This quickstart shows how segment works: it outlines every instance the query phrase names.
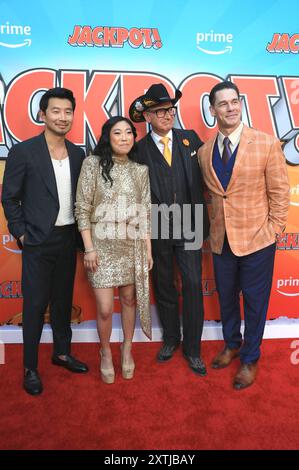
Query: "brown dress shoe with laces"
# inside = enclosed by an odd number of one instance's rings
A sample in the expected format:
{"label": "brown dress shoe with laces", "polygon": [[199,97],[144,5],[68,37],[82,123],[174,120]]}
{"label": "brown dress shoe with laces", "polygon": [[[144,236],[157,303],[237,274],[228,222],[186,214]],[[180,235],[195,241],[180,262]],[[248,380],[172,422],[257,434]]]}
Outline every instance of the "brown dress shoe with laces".
{"label": "brown dress shoe with laces", "polygon": [[216,356],[212,362],[211,367],[215,369],[219,369],[227,367],[231,362],[231,361],[239,355],[239,348],[235,348],[231,349],[227,347],[225,347],[223,351],[222,351]]}
{"label": "brown dress shoe with laces", "polygon": [[233,386],[236,390],[240,390],[248,387],[253,384],[254,381],[257,373],[257,362],[253,363],[247,364],[241,364],[234,379]]}

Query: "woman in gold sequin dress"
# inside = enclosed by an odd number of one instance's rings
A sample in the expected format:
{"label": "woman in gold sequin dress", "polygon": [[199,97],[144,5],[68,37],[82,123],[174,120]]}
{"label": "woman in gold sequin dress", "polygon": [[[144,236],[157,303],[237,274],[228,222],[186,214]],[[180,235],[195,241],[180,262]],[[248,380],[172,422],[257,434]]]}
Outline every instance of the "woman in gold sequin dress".
{"label": "woman in gold sequin dress", "polygon": [[150,193],[148,167],[134,162],[136,130],[130,120],[119,115],[108,120],[103,126],[101,136],[92,156],[87,157],[83,164],[78,184],[75,214],[85,247],[84,264],[87,270],[89,280],[94,290],[97,307],[97,325],[101,346],[100,354],[101,358],[100,370],[102,379],[105,383],[114,383],[115,375],[110,345],[110,338],[112,330],[112,317],[114,309],[114,288],[118,286],[124,339],[121,348],[122,377],[129,379],[133,377],[135,366],[131,351],[136,315],[136,303],[142,328],[146,335],[151,339],[151,326],[148,271],[152,268],[152,262],[150,235]]}

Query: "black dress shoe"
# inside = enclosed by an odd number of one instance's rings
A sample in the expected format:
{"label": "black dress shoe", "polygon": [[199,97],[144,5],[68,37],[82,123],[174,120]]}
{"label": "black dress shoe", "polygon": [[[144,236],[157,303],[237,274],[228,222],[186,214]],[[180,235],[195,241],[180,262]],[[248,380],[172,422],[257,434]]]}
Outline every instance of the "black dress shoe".
{"label": "black dress shoe", "polygon": [[36,370],[32,370],[28,369],[24,374],[24,378],[23,387],[27,393],[31,394],[32,395],[37,395],[42,393],[43,389],[42,383],[39,376],[38,372]]}
{"label": "black dress shoe", "polygon": [[201,376],[206,376],[207,374],[206,366],[200,357],[194,357],[183,354],[184,358],[188,361],[189,365],[189,366],[192,370],[192,371]]}
{"label": "black dress shoe", "polygon": [[173,345],[163,344],[163,345],[157,355],[157,361],[159,362],[163,362],[167,361],[171,359],[175,350],[179,347],[179,344]]}
{"label": "black dress shoe", "polygon": [[52,358],[52,364],[59,366],[61,366],[71,371],[72,372],[79,373],[83,373],[88,372],[89,369],[88,369],[87,365],[79,361],[70,355],[65,355],[65,359],[64,360],[60,359],[57,355],[53,355]]}

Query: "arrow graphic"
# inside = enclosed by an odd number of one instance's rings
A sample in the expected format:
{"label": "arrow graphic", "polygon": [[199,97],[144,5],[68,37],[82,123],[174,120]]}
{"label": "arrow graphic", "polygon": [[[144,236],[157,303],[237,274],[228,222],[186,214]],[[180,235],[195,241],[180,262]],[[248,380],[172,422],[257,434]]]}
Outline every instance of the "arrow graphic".
{"label": "arrow graphic", "polygon": [[10,249],[10,248],[3,246],[4,249],[10,252],[16,253],[20,254],[18,253],[21,253],[21,250]]}
{"label": "arrow graphic", "polygon": [[1,42],[0,41],[0,46],[11,48],[17,48],[25,46],[30,46],[32,41],[30,40],[32,39],[25,39],[23,43],[19,44],[9,44]]}
{"label": "arrow graphic", "polygon": [[285,296],[296,297],[294,296],[299,296],[299,293],[286,293],[277,289],[277,293],[278,292],[283,295]]}
{"label": "arrow graphic", "polygon": [[218,51],[212,51],[204,49],[197,45],[197,48],[203,52],[209,54],[214,55],[218,55],[223,54],[227,52],[231,53],[232,51],[232,46],[227,46],[224,50]]}

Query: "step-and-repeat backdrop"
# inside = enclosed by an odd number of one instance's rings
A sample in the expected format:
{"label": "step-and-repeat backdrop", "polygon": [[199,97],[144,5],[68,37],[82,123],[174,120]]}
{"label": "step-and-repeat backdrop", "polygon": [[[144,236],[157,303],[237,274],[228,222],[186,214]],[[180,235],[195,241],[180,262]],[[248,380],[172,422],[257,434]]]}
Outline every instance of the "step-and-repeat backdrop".
{"label": "step-and-repeat backdrop", "polygon": [[[1,185],[8,150],[14,144],[42,132],[44,126],[37,120],[38,104],[41,94],[50,87],[61,86],[73,89],[77,102],[74,126],[68,138],[89,151],[98,139],[102,123],[113,114],[127,115],[130,104],[135,97],[143,94],[152,83],[163,82],[172,94],[177,87],[184,93],[178,104],[177,127],[195,129],[204,141],[216,132],[215,123],[208,110],[208,93],[212,86],[226,78],[237,84],[241,91],[243,102],[243,121],[248,125],[275,135],[281,139],[288,167],[291,186],[291,204],[286,232],[278,242],[272,293],[268,318],[276,318],[280,316],[299,317],[299,127],[299,31],[296,1],[263,0],[256,5],[222,0],[203,2],[196,0],[139,1],[57,0],[15,0],[11,2],[1,2],[0,29],[0,180]],[[14,239],[9,235],[1,206],[0,211],[0,324],[22,324],[21,255]],[[73,322],[95,319],[95,304],[82,264],[82,259],[78,256],[73,313]],[[215,286],[209,243],[204,248],[203,288],[205,303],[206,319],[219,319],[219,308]],[[139,124],[137,136],[142,137],[147,131],[145,124]]]}

